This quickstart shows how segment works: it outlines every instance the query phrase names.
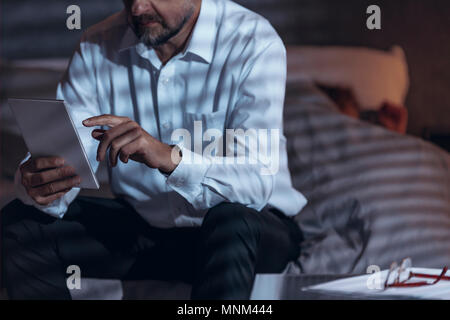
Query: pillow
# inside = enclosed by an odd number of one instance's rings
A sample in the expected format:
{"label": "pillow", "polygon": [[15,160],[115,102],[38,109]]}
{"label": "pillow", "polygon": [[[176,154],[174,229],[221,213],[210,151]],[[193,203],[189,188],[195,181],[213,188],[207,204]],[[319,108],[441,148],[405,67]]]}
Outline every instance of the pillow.
{"label": "pillow", "polygon": [[396,46],[389,51],[384,51],[360,47],[306,46],[292,46],[287,48],[288,72],[288,83],[297,81],[301,79],[310,79],[314,82],[329,86],[343,87],[352,89],[362,110],[377,110],[386,101],[399,105],[404,105],[409,85],[408,68],[403,48]]}

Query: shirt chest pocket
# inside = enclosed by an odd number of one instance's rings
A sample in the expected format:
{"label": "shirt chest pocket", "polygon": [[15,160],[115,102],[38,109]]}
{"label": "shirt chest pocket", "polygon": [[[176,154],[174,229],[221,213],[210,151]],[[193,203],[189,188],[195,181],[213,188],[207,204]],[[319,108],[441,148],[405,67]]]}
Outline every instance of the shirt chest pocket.
{"label": "shirt chest pocket", "polygon": [[226,110],[209,113],[192,113],[186,112],[183,116],[183,129],[189,133],[191,138],[191,146],[201,143],[203,149],[212,141],[223,136],[224,132],[225,125],[226,119]]}
{"label": "shirt chest pocket", "polygon": [[188,112],[184,113],[184,117],[183,122],[184,128],[188,130],[192,134],[199,132],[203,135],[207,130],[218,130],[223,133],[225,125],[226,119],[226,110],[208,113],[190,113]]}

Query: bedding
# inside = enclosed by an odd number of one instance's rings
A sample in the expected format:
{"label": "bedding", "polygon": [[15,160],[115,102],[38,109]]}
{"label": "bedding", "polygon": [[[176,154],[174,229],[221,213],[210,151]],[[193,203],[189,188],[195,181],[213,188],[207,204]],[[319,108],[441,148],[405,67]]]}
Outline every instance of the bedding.
{"label": "bedding", "polygon": [[305,241],[302,245],[302,252],[298,262],[302,272],[321,274],[364,273],[371,264],[387,269],[393,261],[411,257],[414,266],[441,268],[450,263],[450,157],[448,153],[428,143],[414,137],[401,135],[342,114],[330,99],[309,81],[299,81],[288,85],[285,108],[285,133],[288,143],[289,163],[294,186],[304,194],[309,202],[296,218],[305,235]]}

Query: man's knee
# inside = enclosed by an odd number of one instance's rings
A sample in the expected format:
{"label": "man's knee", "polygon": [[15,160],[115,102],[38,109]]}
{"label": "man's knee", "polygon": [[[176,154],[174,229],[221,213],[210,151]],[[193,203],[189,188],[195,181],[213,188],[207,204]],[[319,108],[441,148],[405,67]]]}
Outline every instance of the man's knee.
{"label": "man's knee", "polygon": [[5,263],[6,261],[6,254],[11,252],[11,246],[17,241],[24,238],[27,230],[26,226],[24,225],[25,217],[27,213],[24,211],[33,210],[28,206],[24,205],[20,200],[16,199],[11,202],[2,209],[0,213],[0,223],[1,233],[0,231],[1,238],[2,262]]}
{"label": "man's knee", "polygon": [[258,236],[260,230],[258,212],[243,205],[232,203],[222,203],[210,209],[206,215],[202,225],[202,228],[205,233],[209,235],[213,233],[222,237],[226,236],[231,237],[237,234],[241,235],[247,235]]}
{"label": "man's knee", "polygon": [[7,253],[12,251],[11,246],[17,247],[16,242],[21,243],[23,246],[28,244],[32,246],[40,243],[42,239],[38,239],[43,235],[40,231],[42,225],[48,224],[52,223],[55,219],[40,212],[35,208],[24,204],[19,200],[16,199],[3,208],[0,213],[1,243],[3,257],[8,256]]}
{"label": "man's knee", "polygon": [[3,227],[12,223],[12,221],[17,220],[16,216],[23,210],[25,205],[20,201],[20,200],[16,199],[9,203],[4,207],[1,209],[0,216],[1,226]]}
{"label": "man's knee", "polygon": [[25,205],[21,200],[16,199],[12,201],[1,210],[0,217],[0,223],[2,228],[9,226],[24,220],[32,220],[37,221],[41,223],[46,224],[53,222],[56,219],[42,212],[36,208],[29,205]]}

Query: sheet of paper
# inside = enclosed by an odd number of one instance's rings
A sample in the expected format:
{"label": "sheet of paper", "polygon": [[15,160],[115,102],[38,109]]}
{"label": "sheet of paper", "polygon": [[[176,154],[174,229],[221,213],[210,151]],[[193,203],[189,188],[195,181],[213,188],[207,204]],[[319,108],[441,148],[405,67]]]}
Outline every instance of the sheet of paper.
{"label": "sheet of paper", "polygon": [[[450,281],[441,281],[435,285],[407,288],[390,288],[383,290],[384,284],[388,271],[385,270],[378,273],[371,274],[343,279],[304,288],[301,290],[306,290],[317,291],[335,294],[341,294],[344,296],[358,297],[358,296],[381,299],[402,298],[423,299],[441,299],[450,300]],[[420,268],[412,268],[411,270],[416,273],[422,273],[435,275],[439,275],[443,270]],[[426,280],[432,283],[432,279],[415,279],[421,281]],[[446,276],[450,276],[450,271],[447,271]],[[410,282],[414,281],[413,278]]]}

